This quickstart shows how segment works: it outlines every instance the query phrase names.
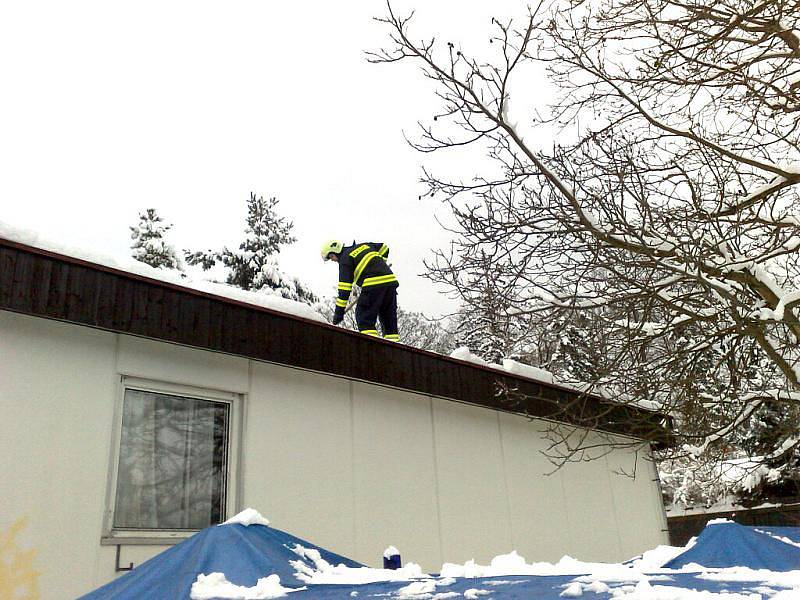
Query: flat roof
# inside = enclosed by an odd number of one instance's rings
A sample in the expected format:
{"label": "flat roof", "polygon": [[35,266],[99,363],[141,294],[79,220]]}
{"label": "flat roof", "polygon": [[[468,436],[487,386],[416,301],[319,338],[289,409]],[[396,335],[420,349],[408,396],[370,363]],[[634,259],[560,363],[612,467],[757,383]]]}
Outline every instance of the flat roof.
{"label": "flat roof", "polygon": [[660,413],[620,403],[569,388],[350,331],[321,322],[228,297],[96,263],[0,237],[0,309],[249,358],[314,371],[508,412],[629,436],[661,445],[671,443],[671,419]]}

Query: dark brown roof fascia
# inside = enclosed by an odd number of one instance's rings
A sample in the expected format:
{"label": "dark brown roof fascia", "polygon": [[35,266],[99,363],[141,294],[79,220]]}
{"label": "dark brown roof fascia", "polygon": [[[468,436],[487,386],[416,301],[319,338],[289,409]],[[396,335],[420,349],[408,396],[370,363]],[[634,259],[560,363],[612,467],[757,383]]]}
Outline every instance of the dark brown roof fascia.
{"label": "dark brown roof fascia", "polygon": [[548,384],[400,344],[384,341],[334,326],[79,259],[0,238],[0,309],[210,350],[295,367],[459,401],[507,412],[512,412],[635,437],[661,445],[671,440],[667,419],[660,414],[612,402],[555,385]]}

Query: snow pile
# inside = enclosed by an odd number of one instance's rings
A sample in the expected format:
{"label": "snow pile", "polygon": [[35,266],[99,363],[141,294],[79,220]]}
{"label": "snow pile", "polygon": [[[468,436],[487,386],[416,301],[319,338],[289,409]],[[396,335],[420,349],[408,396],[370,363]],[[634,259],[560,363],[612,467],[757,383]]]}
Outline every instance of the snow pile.
{"label": "snow pile", "polygon": [[[639,571],[635,579],[626,577],[624,572],[614,568],[619,565],[608,565],[608,569],[600,570],[592,574],[578,577],[564,587],[561,597],[582,597],[586,592],[601,593],[610,593],[615,600],[760,600],[767,598],[774,600],[786,600],[800,598],[800,571],[778,572],[761,569],[757,570],[744,567],[735,567],[720,569],[710,569],[697,564],[689,564],[679,570],[661,569],[655,568],[650,571],[660,573],[647,575]],[[700,591],[674,586],[652,585],[652,582],[671,580],[670,573],[697,572],[696,578],[722,582],[751,583],[759,589],[754,593],[744,593]],[[666,557],[670,552],[668,547],[660,547],[662,556]],[[610,583],[624,583],[611,589]],[[636,568],[630,574],[640,569]]]}
{"label": "snow pile", "polygon": [[[453,581],[427,579],[414,582],[397,590],[396,598],[406,600],[444,600],[450,598],[461,598],[462,594],[455,592],[437,592],[436,588],[443,586],[450,585]],[[462,596],[468,598],[467,593],[471,590],[467,590]]]}
{"label": "snow pile", "polygon": [[386,559],[390,559],[391,557],[400,555],[400,554],[399,550],[395,547],[394,546],[390,546],[385,549],[383,556]]}
{"label": "snow pile", "polygon": [[[707,591],[699,591],[684,588],[668,586],[652,586],[647,579],[639,581],[635,586],[623,586],[612,591],[614,600],[763,600],[759,594],[744,593],[744,594],[728,592],[719,593]],[[582,595],[583,589],[579,591],[571,597],[578,597]]]}
{"label": "snow pile", "polygon": [[472,363],[484,366],[489,366],[489,363],[480,357],[472,353],[469,348],[465,346],[462,346],[457,348],[450,353],[450,357]]}
{"label": "snow pile", "polygon": [[218,526],[233,524],[240,524],[245,526],[258,525],[269,526],[269,520],[264,517],[256,510],[252,508],[247,508]]}
{"label": "snow pile", "polygon": [[428,578],[419,565],[414,563],[408,563],[399,569],[377,569],[366,567],[352,568],[341,564],[334,566],[322,558],[318,550],[305,548],[299,544],[291,548],[297,555],[313,563],[313,568],[300,560],[290,562],[291,566],[296,569],[295,576],[300,580],[309,584],[359,584],[390,581],[406,581],[414,579]]}
{"label": "snow pile", "polygon": [[[751,600],[759,600],[768,598],[772,600],[795,600],[800,597],[800,570],[780,572],[744,567],[733,567],[722,569],[706,569],[697,564],[690,567],[702,571],[695,576],[699,579],[721,582],[752,583],[754,592],[748,595],[723,592],[716,594],[709,592],[698,592],[681,588],[660,588],[664,590],[669,590],[674,595],[626,596],[619,596],[624,599],[635,600],[656,600],[662,597],[671,600],[704,600],[708,599],[733,600],[740,598]],[[683,592],[685,595],[679,595],[675,592]]]}
{"label": "snow pile", "polygon": [[537,382],[553,385],[581,394],[589,394],[602,397],[609,400],[625,403],[645,410],[656,411],[663,409],[662,405],[656,401],[632,398],[598,385],[573,381],[565,381],[557,379],[553,373],[544,369],[515,361],[511,359],[503,359],[501,364],[490,363],[474,353],[466,346],[461,346],[452,351],[449,356],[456,359],[487,367],[494,370],[533,380]]}
{"label": "snow pile", "polygon": [[[737,593],[726,591],[719,592],[701,591],[676,586],[652,585],[658,581],[667,581],[673,579],[666,573],[674,573],[679,571],[664,570],[658,575],[641,575],[635,580],[617,578],[612,571],[579,577],[564,586],[564,590],[560,595],[567,598],[582,597],[588,592],[596,594],[609,592],[614,600],[763,600],[768,597],[772,600],[787,600],[800,598],[800,571],[778,572],[737,567],[722,569],[707,569],[699,565],[688,565],[680,571],[698,571],[697,578],[722,582],[753,583],[755,592]],[[613,588],[608,583],[624,583]]]}
{"label": "snow pile", "polygon": [[291,592],[301,590],[306,588],[291,589],[281,586],[279,576],[273,575],[259,579],[255,586],[249,587],[236,585],[228,581],[224,574],[215,572],[208,575],[201,574],[193,584],[191,590],[191,600],[227,599],[246,600],[257,600],[283,597]]}
{"label": "snow pile", "polygon": [[414,582],[397,590],[397,597],[403,599],[415,599],[424,598],[428,599],[435,590],[436,586],[434,580],[426,580],[424,581]]}
{"label": "snow pile", "polygon": [[579,582],[573,582],[566,586],[564,590],[559,596],[569,598],[575,597],[579,597],[583,595],[583,591],[582,586]]}
{"label": "snow pile", "polygon": [[226,298],[319,322],[325,322],[324,318],[308,304],[283,298],[273,290],[258,292],[251,292],[225,284],[212,282],[200,279],[196,280],[183,276],[180,271],[155,268],[132,258],[126,259],[116,258],[82,248],[73,247],[45,237],[32,230],[17,228],[0,221],[0,238],[120,271],[194,290]]}
{"label": "snow pile", "polygon": [[716,581],[733,582],[758,582],[769,587],[789,588],[797,592],[796,598],[800,598],[800,570],[779,572],[762,569],[754,569],[746,567],[732,567],[723,569],[703,569],[702,573],[698,574],[696,578]]}
{"label": "snow pile", "polygon": [[555,383],[555,379],[552,373],[543,369],[514,361],[510,359],[504,359],[502,363],[503,368],[510,373],[552,384]]}
{"label": "snow pile", "polygon": [[461,565],[446,562],[441,569],[440,576],[457,578],[461,577],[474,578],[521,575],[582,575],[589,574],[593,577],[622,581],[637,581],[643,577],[640,569],[633,565],[583,562],[568,556],[564,556],[556,563],[541,562],[528,564],[523,557],[513,550],[510,554],[494,556],[489,565],[479,565],[473,559]]}
{"label": "snow pile", "polygon": [[645,552],[639,557],[637,557],[627,562],[634,568],[642,572],[652,572],[657,570],[670,561],[694,546],[696,542],[696,538],[692,537],[685,547],[660,545],[653,549]]}

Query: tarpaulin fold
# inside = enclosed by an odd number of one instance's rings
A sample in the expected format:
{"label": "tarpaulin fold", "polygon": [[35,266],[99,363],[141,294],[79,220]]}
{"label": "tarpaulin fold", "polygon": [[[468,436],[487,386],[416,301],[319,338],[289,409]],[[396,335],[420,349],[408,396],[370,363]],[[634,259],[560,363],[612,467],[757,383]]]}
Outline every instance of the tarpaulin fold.
{"label": "tarpaulin fold", "polygon": [[295,569],[289,562],[301,560],[313,569],[314,565],[291,550],[297,543],[305,548],[318,550],[324,560],[334,565],[343,564],[350,567],[362,567],[360,563],[326,550],[316,545],[277,529],[261,525],[230,524],[209,527],[136,567],[130,572],[84,596],[80,600],[142,600],[176,600],[190,597],[191,587],[199,574],[224,573],[228,581],[237,585],[251,587],[260,579],[274,573],[280,576],[281,584],[286,587],[300,587],[305,584],[296,578]]}
{"label": "tarpaulin fold", "polygon": [[665,568],[679,569],[694,562],[706,567],[723,568],[739,566],[776,571],[786,571],[800,569],[800,547],[777,539],[766,532],[770,532],[792,540],[800,537],[800,528],[744,526],[733,522],[708,524],[697,538],[695,545],[665,564]]}

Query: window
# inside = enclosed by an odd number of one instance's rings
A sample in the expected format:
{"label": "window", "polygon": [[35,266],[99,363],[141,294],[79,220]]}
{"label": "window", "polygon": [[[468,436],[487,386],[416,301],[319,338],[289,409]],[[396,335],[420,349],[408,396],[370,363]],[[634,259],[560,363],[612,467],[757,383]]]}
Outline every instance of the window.
{"label": "window", "polygon": [[231,454],[234,395],[218,394],[221,398],[191,393],[176,386],[140,386],[124,379],[116,473],[113,485],[113,505],[110,525],[115,536],[141,535],[145,532],[193,531],[225,521],[231,468],[229,458]]}

